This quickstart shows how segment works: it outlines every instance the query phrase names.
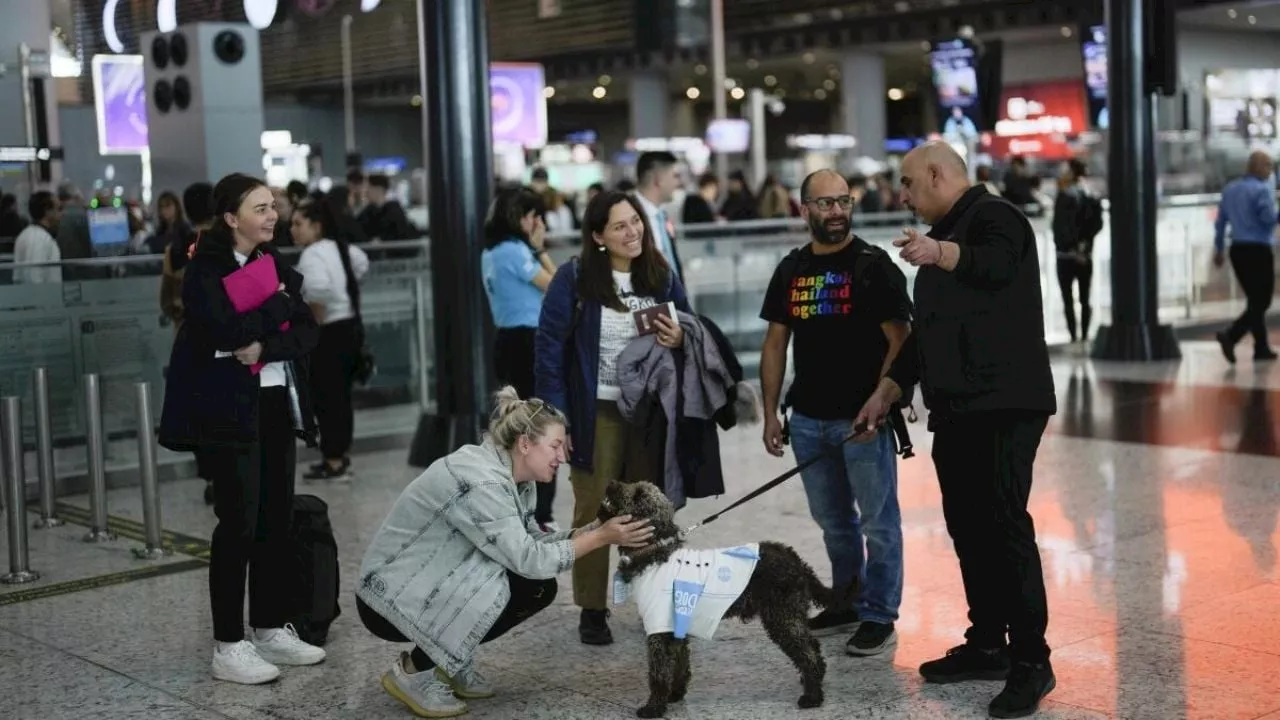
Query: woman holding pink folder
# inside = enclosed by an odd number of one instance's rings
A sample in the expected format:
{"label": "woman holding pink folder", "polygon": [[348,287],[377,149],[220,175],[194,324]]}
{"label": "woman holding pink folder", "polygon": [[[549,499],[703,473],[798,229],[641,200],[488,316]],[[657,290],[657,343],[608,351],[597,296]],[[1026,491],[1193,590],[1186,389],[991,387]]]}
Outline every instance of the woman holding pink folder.
{"label": "woman holding pink folder", "polygon": [[[302,276],[278,263],[271,242],[278,217],[272,194],[261,180],[235,173],[222,179],[214,189],[215,216],[213,227],[201,236],[186,266],[182,294],[185,315],[170,357],[159,442],[174,451],[204,451],[210,460],[218,522],[211,541],[210,594],[216,645],[211,668],[216,679],[245,684],[263,684],[279,677],[278,665],[312,665],[324,660],[325,651],[302,641],[287,620],[284,583],[293,573],[288,543],[293,501],[297,437],[314,446],[316,433],[307,386],[307,357],[318,341],[318,327],[301,295]],[[246,641],[243,624],[246,571],[248,575],[251,635]]]}

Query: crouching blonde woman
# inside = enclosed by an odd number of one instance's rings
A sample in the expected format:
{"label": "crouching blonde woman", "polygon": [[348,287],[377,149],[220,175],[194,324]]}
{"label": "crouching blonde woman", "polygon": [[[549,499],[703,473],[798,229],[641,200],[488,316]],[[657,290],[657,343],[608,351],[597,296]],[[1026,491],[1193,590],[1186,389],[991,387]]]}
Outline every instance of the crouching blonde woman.
{"label": "crouching blonde woman", "polygon": [[359,616],[371,634],[391,642],[414,643],[414,651],[402,653],[382,679],[383,688],[417,715],[437,719],[466,713],[466,700],[493,697],[494,690],[474,667],[476,645],[496,639],[551,604],[557,592],[556,576],[571,569],[577,558],[610,545],[644,546],[653,534],[648,522],[621,517],[566,532],[544,533],[534,519],[535,483],[552,483],[566,456],[565,417],[554,407],[538,399],[521,400],[513,387],[500,390],[487,436],[480,445],[465,446],[432,464],[399,496],[365,554],[356,591]]}

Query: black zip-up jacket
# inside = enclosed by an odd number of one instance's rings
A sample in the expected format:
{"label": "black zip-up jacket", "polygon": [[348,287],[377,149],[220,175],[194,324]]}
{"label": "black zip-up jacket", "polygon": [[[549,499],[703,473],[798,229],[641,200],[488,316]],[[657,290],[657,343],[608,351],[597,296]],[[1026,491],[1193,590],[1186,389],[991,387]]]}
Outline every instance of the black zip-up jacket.
{"label": "black zip-up jacket", "polygon": [[[201,447],[250,444],[258,438],[260,378],[234,358],[215,358],[216,351],[232,352],[260,340],[263,347],[262,362],[288,361],[293,364],[304,427],[297,435],[313,447],[317,434],[309,391],[309,354],[319,340],[319,328],[301,294],[302,275],[282,263],[275,249],[267,243],[254,252],[273,255],[285,293],[277,293],[255,311],[237,314],[224,288],[222,278],[240,268],[228,243],[206,232],[186,266],[182,287],[184,320],[174,342],[169,363],[159,437],[160,445],[176,451],[191,451]],[[286,320],[291,324],[287,332],[279,329]]]}
{"label": "black zip-up jacket", "polygon": [[1056,413],[1056,396],[1045,337],[1038,255],[1034,231],[1022,211],[978,185],[965,192],[948,213],[928,232],[928,237],[960,245],[959,261],[952,273],[934,266],[921,266],[915,282],[916,324],[913,334],[918,345],[922,394],[931,413],[930,426],[964,413],[1010,410]]}

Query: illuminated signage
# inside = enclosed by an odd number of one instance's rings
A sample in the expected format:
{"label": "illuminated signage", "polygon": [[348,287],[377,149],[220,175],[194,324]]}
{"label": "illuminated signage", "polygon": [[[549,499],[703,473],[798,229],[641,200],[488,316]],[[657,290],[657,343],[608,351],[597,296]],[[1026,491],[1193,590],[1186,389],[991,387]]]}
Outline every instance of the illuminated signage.
{"label": "illuminated signage", "polygon": [[[259,30],[264,30],[270,26],[278,12],[279,0],[243,0],[243,10],[246,18],[251,26]],[[113,53],[124,53],[126,48],[120,37],[116,19],[118,7],[123,0],[104,0],[102,14],[103,38]],[[155,13],[157,28],[160,32],[172,32],[178,27],[177,8],[176,0],[157,0]],[[321,14],[333,5],[334,0],[298,0],[297,7],[301,10],[310,14]],[[360,7],[363,12],[371,12],[380,6],[381,0],[361,0]]]}
{"label": "illuminated signage", "polygon": [[1075,155],[1068,141],[1088,129],[1087,108],[1083,90],[1078,81],[1056,81],[1005,87],[1003,94],[1000,113],[988,147],[983,149],[993,156],[1027,155],[1047,159],[1066,159]]}

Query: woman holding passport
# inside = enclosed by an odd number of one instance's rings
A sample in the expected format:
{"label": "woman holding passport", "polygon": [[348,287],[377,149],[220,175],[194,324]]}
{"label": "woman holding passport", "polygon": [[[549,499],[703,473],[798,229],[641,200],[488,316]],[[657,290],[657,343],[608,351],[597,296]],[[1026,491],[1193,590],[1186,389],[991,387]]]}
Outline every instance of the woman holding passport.
{"label": "woman holding passport", "polygon": [[[535,345],[536,395],[564,412],[569,420],[570,477],[575,501],[573,528],[581,528],[596,520],[605,488],[611,480],[654,482],[652,463],[647,461],[640,432],[623,420],[618,408],[617,357],[639,333],[634,313],[670,302],[680,311],[691,313],[684,288],[656,247],[645,211],[636,199],[622,192],[603,192],[591,200],[583,217],[582,256],[560,267],[551,281],[542,305]],[[574,601],[581,608],[580,639],[584,644],[603,645],[613,643],[607,622],[608,550],[603,548],[578,559],[573,569]],[[671,317],[656,316],[658,342],[669,349],[683,346],[683,330]]]}
{"label": "woman holding passport", "polygon": [[[292,513],[297,437],[315,445],[315,429],[307,389],[307,355],[318,342],[318,328],[301,293],[302,275],[280,264],[271,243],[278,218],[272,193],[260,179],[235,173],[220,180],[214,189],[215,214],[212,227],[199,239],[186,266],[182,291],[184,320],[174,344],[169,365],[159,442],[176,451],[202,451],[209,460],[218,524],[212,536],[209,578],[215,645],[211,669],[216,679],[245,684],[263,684],[279,677],[278,665],[311,665],[324,660],[325,651],[301,641],[287,621],[285,584],[293,573],[287,543]],[[246,640],[242,621],[247,570],[249,576],[250,638]]]}

